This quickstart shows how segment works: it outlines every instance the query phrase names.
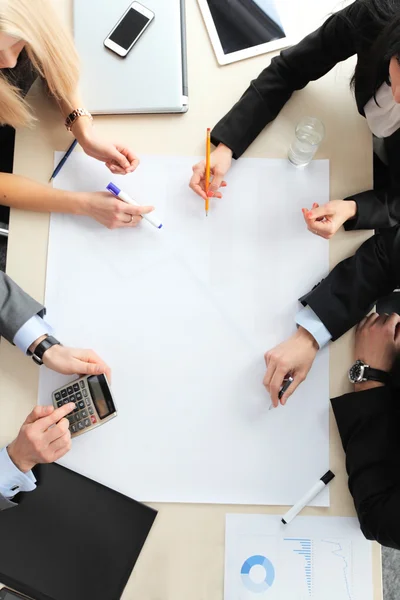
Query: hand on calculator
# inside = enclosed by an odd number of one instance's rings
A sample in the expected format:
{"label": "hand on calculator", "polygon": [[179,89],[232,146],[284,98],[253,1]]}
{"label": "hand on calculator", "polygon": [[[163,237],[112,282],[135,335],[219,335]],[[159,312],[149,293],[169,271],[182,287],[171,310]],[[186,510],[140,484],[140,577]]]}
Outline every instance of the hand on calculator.
{"label": "hand on calculator", "polygon": [[57,409],[51,406],[36,406],[24,422],[17,437],[8,447],[9,457],[19,470],[23,472],[28,472],[37,464],[54,462],[66,454],[71,446],[71,435],[69,429],[69,422],[65,417],[75,409],[75,403],[69,403]]}
{"label": "hand on calculator", "polygon": [[[47,350],[43,356],[43,362],[48,368],[65,375],[75,374],[82,375],[95,375],[104,373],[111,382],[111,370],[105,362],[92,350],[71,348],[60,345],[55,345]],[[30,348],[30,351],[33,352],[35,347],[47,336],[42,336],[35,341]]]}

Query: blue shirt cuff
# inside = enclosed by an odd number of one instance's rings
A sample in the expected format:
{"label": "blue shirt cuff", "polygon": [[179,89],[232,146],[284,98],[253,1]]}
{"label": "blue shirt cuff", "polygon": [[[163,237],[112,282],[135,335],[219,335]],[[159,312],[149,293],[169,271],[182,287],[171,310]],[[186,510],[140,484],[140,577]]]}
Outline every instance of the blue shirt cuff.
{"label": "blue shirt cuff", "polygon": [[33,491],[36,487],[36,479],[31,471],[24,473],[17,468],[10,458],[6,447],[0,450],[0,494],[7,499],[11,499],[20,492],[26,492]]}
{"label": "blue shirt cuff", "polygon": [[309,306],[306,306],[299,311],[296,316],[296,324],[303,327],[305,329],[312,335],[318,344],[320,349],[321,349],[331,341],[332,336],[319,318]]}
{"label": "blue shirt cuff", "polygon": [[13,341],[16,346],[26,354],[28,349],[36,339],[44,335],[53,333],[52,327],[36,314],[26,322],[18,331],[15,336]]}

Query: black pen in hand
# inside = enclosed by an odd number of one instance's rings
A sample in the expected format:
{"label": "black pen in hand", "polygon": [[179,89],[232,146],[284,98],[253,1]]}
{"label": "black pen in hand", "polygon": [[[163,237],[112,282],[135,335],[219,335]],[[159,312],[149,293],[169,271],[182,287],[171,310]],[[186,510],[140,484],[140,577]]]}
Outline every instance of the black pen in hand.
{"label": "black pen in hand", "polygon": [[[281,400],[281,399],[293,381],[295,379],[289,375],[287,375],[284,379],[282,385],[278,394],[278,399]],[[271,403],[269,410],[271,410],[275,407],[273,403]]]}
{"label": "black pen in hand", "polygon": [[282,387],[281,388],[278,394],[278,399],[281,400],[283,396],[290,386],[294,379],[290,376],[287,376],[283,381]]}

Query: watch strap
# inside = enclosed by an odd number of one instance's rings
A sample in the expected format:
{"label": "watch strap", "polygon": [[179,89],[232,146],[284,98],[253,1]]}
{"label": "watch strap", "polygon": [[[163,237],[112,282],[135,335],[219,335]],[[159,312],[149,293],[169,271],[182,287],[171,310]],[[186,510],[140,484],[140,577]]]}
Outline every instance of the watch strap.
{"label": "watch strap", "polygon": [[65,121],[65,126],[68,131],[71,131],[71,129],[74,124],[79,117],[85,117],[83,116],[90,118],[91,121],[93,121],[93,118],[90,112],[84,108],[78,108],[74,110],[67,116],[67,117]]}
{"label": "watch strap", "polygon": [[61,345],[60,341],[55,338],[56,337],[51,336],[47,336],[43,341],[39,343],[32,354],[32,358],[35,363],[39,365],[43,365],[43,355],[47,350],[55,345]]}
{"label": "watch strap", "polygon": [[368,380],[377,381],[385,384],[389,384],[391,378],[389,373],[382,370],[372,368],[368,366],[368,367],[365,368],[364,373],[364,378]]}

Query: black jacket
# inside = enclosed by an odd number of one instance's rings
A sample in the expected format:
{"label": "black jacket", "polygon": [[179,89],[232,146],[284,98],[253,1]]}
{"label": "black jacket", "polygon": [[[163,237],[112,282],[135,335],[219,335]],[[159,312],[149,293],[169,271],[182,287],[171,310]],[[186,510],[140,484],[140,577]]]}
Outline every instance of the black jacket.
{"label": "black jacket", "polygon": [[[311,81],[317,80],[331,70],[336,64],[356,54],[360,68],[359,75],[355,80],[355,97],[359,113],[364,116],[364,107],[373,95],[373,83],[361,73],[369,70],[371,47],[384,27],[376,22],[360,0],[356,0],[353,4],[328,18],[321,28],[308,36],[297,45],[281,52],[279,56],[273,58],[270,65],[253,81],[240,99],[212,130],[212,141],[215,145],[223,143],[231,149],[235,158],[239,158],[267,124],[275,118],[294,92],[303,88]],[[400,170],[398,166],[400,159],[400,129],[384,140],[390,174],[389,189],[377,191],[369,190],[350,197],[357,202],[358,212],[356,219],[348,221],[345,225],[346,229],[386,228],[396,225],[400,220]]]}
{"label": "black jacket", "polygon": [[375,540],[385,546],[400,549],[400,520],[398,514],[400,502],[400,409],[398,394],[387,386],[350,394],[331,400],[346,457],[346,465],[349,478],[349,488],[354,500],[363,533],[369,539]]}
{"label": "black jacket", "polygon": [[363,244],[353,256],[340,262],[312,291],[300,298],[303,305],[309,305],[318,316],[332,335],[332,340],[336,340],[360,321],[371,309],[377,300],[386,296],[399,286],[400,278],[400,225],[390,229],[386,229],[374,235]]}

